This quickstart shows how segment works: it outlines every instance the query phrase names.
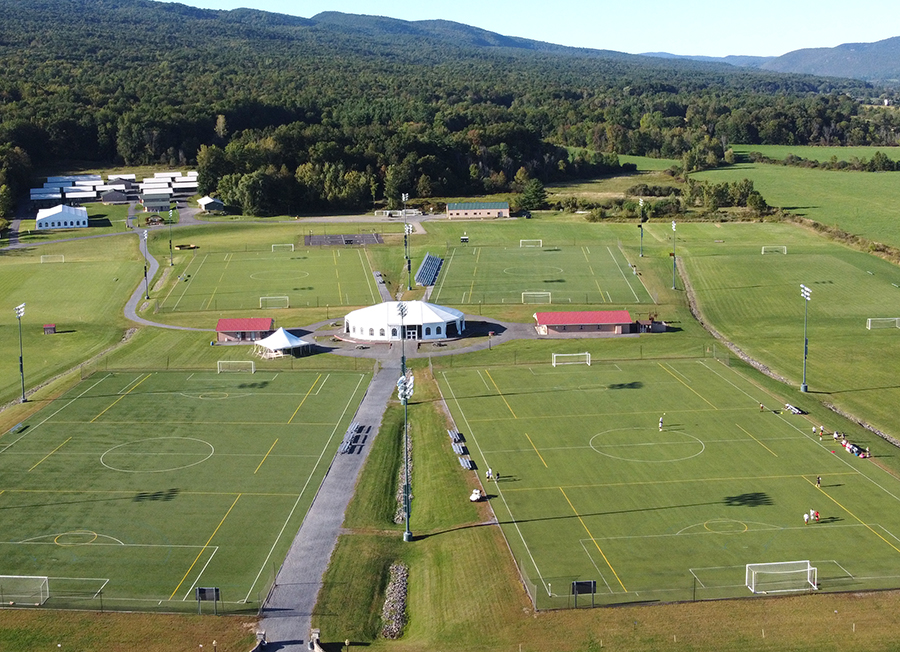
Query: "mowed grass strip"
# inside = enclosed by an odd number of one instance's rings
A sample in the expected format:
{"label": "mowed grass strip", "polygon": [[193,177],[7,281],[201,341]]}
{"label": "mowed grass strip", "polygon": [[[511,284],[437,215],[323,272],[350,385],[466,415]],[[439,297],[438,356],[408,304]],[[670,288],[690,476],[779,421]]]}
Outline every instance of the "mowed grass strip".
{"label": "mowed grass strip", "polygon": [[365,389],[368,374],[314,372],[238,374],[155,372],[94,375],[26,422],[21,430],[5,438],[0,457],[3,480],[0,497],[5,533],[0,542],[8,574],[51,576],[51,606],[92,608],[101,588],[106,609],[193,610],[193,586],[220,586],[228,611],[255,611],[285,553]]}
{"label": "mowed grass strip", "polygon": [[[832,441],[811,436],[809,419],[758,408],[772,397],[729,368],[707,358],[690,361],[633,362],[562,368],[507,368],[442,371],[438,377],[452,412],[481,468],[491,467],[501,478],[492,505],[540,607],[569,606],[571,581],[595,579],[603,603],[745,596],[744,564],[808,558],[822,565],[822,590],[883,588],[900,584],[900,549],[895,547],[900,521],[896,518],[896,480],[870,461],[849,456]],[[823,523],[806,527],[801,517],[812,508],[823,514]],[[814,486],[818,475],[828,478],[825,487]]]}

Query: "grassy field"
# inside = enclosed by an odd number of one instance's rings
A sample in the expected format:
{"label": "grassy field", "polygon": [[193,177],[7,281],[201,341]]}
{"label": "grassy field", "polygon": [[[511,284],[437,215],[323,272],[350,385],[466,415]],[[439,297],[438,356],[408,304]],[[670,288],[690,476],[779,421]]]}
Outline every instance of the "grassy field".
{"label": "grassy field", "polygon": [[[366,387],[367,374],[330,372],[233,374],[152,372],[94,375],[26,421],[24,427],[3,437],[0,460],[4,482],[0,500],[5,519],[2,548],[4,575],[49,575],[50,598],[46,606],[92,609],[194,611],[193,587],[220,586],[226,612],[256,612],[304,515]],[[32,603],[35,597],[8,580],[0,580],[6,602]]]}
{"label": "grassy field", "polygon": [[[21,395],[18,361],[19,350],[18,327],[13,307],[21,303],[26,304],[22,328],[26,388],[31,388],[64,371],[117,342],[126,328],[122,307],[138,282],[142,271],[136,237],[121,236],[50,244],[37,247],[0,252],[0,304],[5,306],[0,324],[0,404]],[[41,255],[64,256],[64,263],[41,263]],[[42,326],[49,323],[57,324],[57,335],[44,335]]]}
{"label": "grassy field", "polygon": [[782,160],[791,154],[805,159],[826,162],[834,158],[840,161],[849,161],[853,158],[870,160],[875,153],[880,152],[893,160],[900,160],[900,148],[894,147],[843,147],[809,146],[769,145],[734,145],[733,149],[736,154],[748,154],[752,152],[758,152],[772,159]]}

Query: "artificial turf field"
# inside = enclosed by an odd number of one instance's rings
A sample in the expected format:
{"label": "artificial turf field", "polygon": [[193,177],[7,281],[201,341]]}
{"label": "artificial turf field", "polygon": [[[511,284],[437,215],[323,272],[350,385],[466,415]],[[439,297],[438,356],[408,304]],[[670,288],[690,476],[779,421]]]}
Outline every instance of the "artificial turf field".
{"label": "artificial turf field", "polygon": [[260,297],[287,297],[290,306],[270,304],[274,307],[289,307],[294,308],[351,305],[372,305],[380,300],[371,269],[363,248],[282,249],[269,247],[256,251],[227,251],[195,253],[178,269],[179,275],[171,277],[158,300],[159,312],[261,309]]}
{"label": "artificial turf field", "polygon": [[23,428],[0,437],[0,513],[4,516],[0,544],[0,574],[49,576],[50,598],[46,606],[95,608],[103,608],[149,610],[195,610],[194,586],[219,587],[226,612],[257,611],[367,387],[367,374],[300,372],[273,373],[151,372],[95,374],[24,422]]}
{"label": "artificial turf field", "polygon": [[[498,483],[485,483],[491,502],[538,608],[572,606],[571,581],[597,581],[596,604],[721,598],[751,595],[745,584],[745,564],[808,560],[818,569],[819,590],[859,590],[900,586],[900,481],[873,460],[854,458],[831,440],[811,436],[811,422],[804,417],[771,409],[774,399],[737,372],[709,357],[691,360],[597,363],[590,366],[489,368],[441,371],[436,378],[482,476],[489,466],[502,477]],[[823,522],[805,526],[802,514],[818,509]]]}
{"label": "artificial turf field", "polygon": [[[565,305],[580,304],[653,304],[655,300],[612,239],[598,241],[587,245],[557,245],[548,240],[541,247],[495,246],[452,247],[445,255],[445,262],[431,298],[432,302],[459,305],[483,303],[494,304],[548,303]],[[550,293],[549,297],[535,296],[523,298],[523,292]]]}

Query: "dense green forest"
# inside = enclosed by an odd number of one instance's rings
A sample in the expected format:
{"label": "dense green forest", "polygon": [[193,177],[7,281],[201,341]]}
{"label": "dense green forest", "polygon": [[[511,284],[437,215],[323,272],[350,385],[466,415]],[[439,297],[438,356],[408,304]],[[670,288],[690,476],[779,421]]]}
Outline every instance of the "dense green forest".
{"label": "dense green forest", "polygon": [[413,22],[329,13],[306,19],[249,10],[215,11],[137,0],[0,0],[0,215],[9,214],[27,186],[34,166],[57,166],[75,160],[99,163],[199,165],[202,192],[216,193],[247,212],[260,215],[364,207],[377,200],[396,201],[402,191],[421,198],[521,189],[530,178],[548,181],[601,174],[617,169],[619,153],[680,158],[688,171],[725,163],[729,143],[897,145],[900,114],[867,104],[883,92],[858,81],[756,72],[719,64],[654,59],[618,53],[567,48],[507,37],[444,21]]}

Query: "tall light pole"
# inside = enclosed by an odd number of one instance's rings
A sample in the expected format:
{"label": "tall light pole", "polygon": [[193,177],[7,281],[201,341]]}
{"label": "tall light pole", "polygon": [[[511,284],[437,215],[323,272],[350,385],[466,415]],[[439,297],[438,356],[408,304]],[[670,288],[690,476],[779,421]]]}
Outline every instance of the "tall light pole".
{"label": "tall light pole", "polygon": [[404,236],[404,253],[408,275],[408,290],[411,290],[410,272],[411,266],[409,252],[409,236],[411,232],[411,225],[407,224],[406,204],[409,198],[409,193],[402,193],[401,197],[403,204]]}
{"label": "tall light pole", "polygon": [[[406,260],[408,283],[408,290],[411,290],[411,261],[409,253],[409,247],[407,243],[406,250]],[[405,234],[404,238],[407,242],[412,233],[414,229],[413,225],[406,223],[405,226]]]}
{"label": "tall light pole", "polygon": [[147,241],[148,235],[148,231],[144,230],[142,233],[142,238],[144,245],[144,255],[145,259],[144,266],[145,294],[145,299],[149,299],[148,272],[148,245]]}
{"label": "tall light pole", "polygon": [[801,392],[808,392],[808,386],[806,380],[808,349],[807,324],[808,324],[808,306],[811,299],[811,289],[801,283],[801,296],[805,301],[804,334],[803,372],[803,376],[802,383],[800,387]]}
{"label": "tall light pole", "polygon": [[23,403],[27,401],[25,391],[23,356],[22,329],[21,320],[24,314],[25,302],[15,307],[15,313],[18,321],[19,329],[19,335],[20,351],[19,362],[21,381],[22,395],[21,402]]}
{"label": "tall light pole", "polygon": [[403,495],[405,519],[405,529],[403,537],[404,542],[410,542],[412,538],[410,527],[410,499],[411,491],[410,486],[409,463],[408,418],[408,400],[412,396],[414,380],[412,374],[407,374],[405,352],[405,343],[406,335],[404,325],[404,319],[408,311],[407,304],[398,301],[397,307],[401,320],[401,375],[397,382],[398,396],[404,407],[404,429],[403,433],[404,443],[404,466],[405,466]]}
{"label": "tall light pole", "polygon": [[169,215],[169,236],[170,258],[170,267],[174,265],[173,258],[172,228],[173,212],[170,208]]}
{"label": "tall light pole", "polygon": [[675,290],[676,288],[676,255],[675,251],[676,243],[676,223],[673,219],[672,223],[673,237],[673,249],[672,253],[673,263],[673,282],[672,289]]}
{"label": "tall light pole", "polygon": [[643,257],[643,225],[639,223],[638,227],[640,231],[640,257]]}

